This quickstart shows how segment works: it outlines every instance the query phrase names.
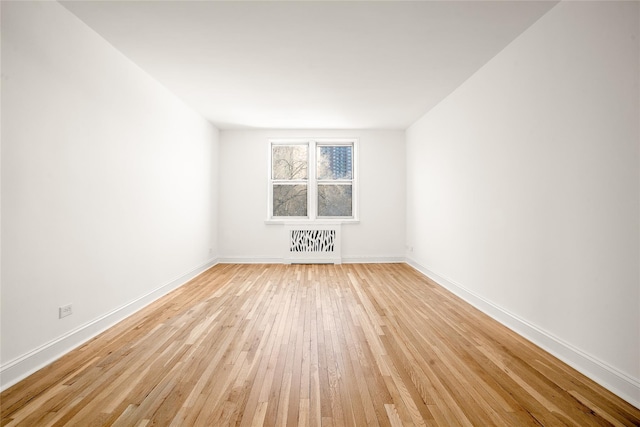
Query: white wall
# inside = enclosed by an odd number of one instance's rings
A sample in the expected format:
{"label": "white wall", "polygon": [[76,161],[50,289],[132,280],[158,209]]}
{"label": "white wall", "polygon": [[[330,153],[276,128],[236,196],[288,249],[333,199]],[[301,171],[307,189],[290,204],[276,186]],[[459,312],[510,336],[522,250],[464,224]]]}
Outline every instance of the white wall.
{"label": "white wall", "polygon": [[640,401],[639,150],[639,4],[635,2],[561,2],[440,104],[407,130],[407,243],[415,249],[408,255],[414,264],[443,283],[638,405]]}
{"label": "white wall", "polygon": [[265,130],[261,131],[222,131],[220,138],[220,168],[219,239],[221,259],[231,261],[281,261],[285,245],[285,233],[282,225],[266,225],[267,214],[268,140],[272,138],[317,137],[359,137],[359,153],[360,223],[342,225],[342,250],[343,262],[358,261],[385,261],[402,260],[404,256],[405,230],[405,162],[404,131],[309,131]]}
{"label": "white wall", "polygon": [[[2,386],[4,387],[179,284],[208,265],[217,254],[217,131],[56,2],[2,2],[2,263],[1,340]],[[57,307],[73,303],[73,315],[59,320]]]}

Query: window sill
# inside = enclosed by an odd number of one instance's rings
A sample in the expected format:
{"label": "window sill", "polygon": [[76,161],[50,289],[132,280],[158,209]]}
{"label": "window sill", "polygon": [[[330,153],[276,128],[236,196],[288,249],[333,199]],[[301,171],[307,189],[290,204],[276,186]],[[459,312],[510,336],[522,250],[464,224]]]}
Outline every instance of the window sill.
{"label": "window sill", "polygon": [[333,219],[311,220],[307,219],[291,220],[293,219],[284,220],[268,219],[263,222],[267,225],[325,225],[348,224],[357,224],[360,222],[359,219]]}

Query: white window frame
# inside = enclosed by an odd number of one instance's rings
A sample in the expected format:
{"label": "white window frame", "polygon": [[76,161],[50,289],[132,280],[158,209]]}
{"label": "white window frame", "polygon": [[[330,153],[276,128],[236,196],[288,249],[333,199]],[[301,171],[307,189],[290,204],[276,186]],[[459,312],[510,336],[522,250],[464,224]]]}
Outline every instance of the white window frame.
{"label": "white window frame", "polygon": [[[294,139],[269,139],[267,146],[268,152],[268,185],[267,218],[266,223],[284,224],[289,223],[354,223],[359,222],[359,197],[358,174],[358,138],[296,138]],[[307,186],[307,217],[273,217],[273,184],[280,181],[272,178],[272,154],[274,145],[308,145],[308,153],[307,180],[292,181],[292,184],[306,182]],[[316,161],[318,146],[340,146],[339,145],[352,146],[352,180],[339,180],[352,183],[352,217],[318,217],[317,194],[318,183],[331,182],[331,180],[318,180],[316,174]]]}

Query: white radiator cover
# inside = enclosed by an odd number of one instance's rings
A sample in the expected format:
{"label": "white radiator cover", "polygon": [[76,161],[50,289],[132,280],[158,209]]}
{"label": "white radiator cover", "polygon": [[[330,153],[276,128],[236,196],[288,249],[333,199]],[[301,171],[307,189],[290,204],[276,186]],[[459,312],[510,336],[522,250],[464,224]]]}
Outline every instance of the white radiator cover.
{"label": "white radiator cover", "polygon": [[316,224],[292,224],[285,226],[286,238],[286,245],[284,259],[285,263],[328,263],[341,264],[341,228],[340,224],[332,224],[328,225]]}

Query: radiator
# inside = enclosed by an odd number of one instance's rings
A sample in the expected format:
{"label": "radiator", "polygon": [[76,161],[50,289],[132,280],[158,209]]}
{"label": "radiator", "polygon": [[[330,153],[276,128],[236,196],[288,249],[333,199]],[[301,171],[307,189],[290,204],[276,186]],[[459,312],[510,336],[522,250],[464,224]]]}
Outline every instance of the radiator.
{"label": "radiator", "polygon": [[328,263],[341,264],[341,259],[340,251],[341,243],[341,230],[340,225],[289,225],[285,226],[287,245],[284,258],[285,263]]}

